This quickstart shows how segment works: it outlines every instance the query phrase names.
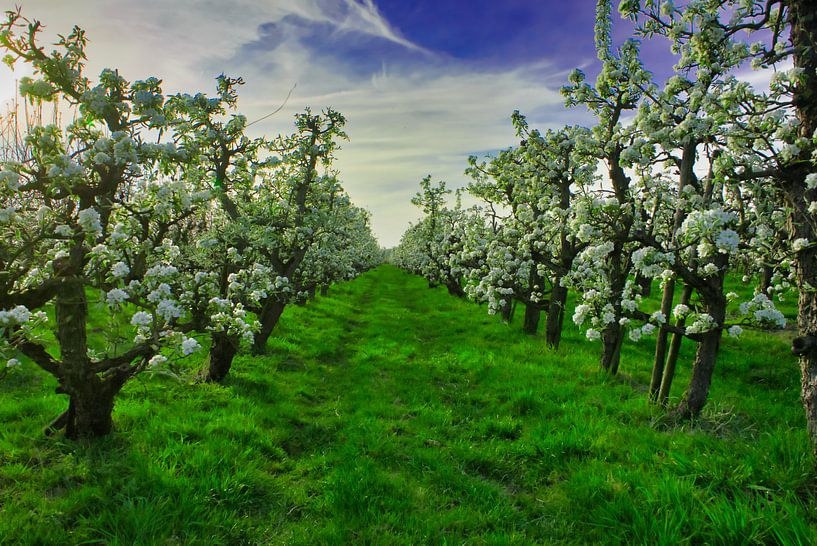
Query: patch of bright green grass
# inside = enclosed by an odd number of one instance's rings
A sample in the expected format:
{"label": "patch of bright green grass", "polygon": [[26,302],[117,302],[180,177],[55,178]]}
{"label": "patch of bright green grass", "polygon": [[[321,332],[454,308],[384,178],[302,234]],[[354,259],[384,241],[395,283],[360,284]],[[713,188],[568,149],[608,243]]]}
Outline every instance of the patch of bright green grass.
{"label": "patch of bright green grass", "polygon": [[[264,357],[239,356],[225,385],[183,385],[168,378],[144,376],[130,383],[115,406],[115,434],[97,442],[79,443],[41,437],[42,426],[65,407],[65,398],[53,394],[54,380],[31,368],[14,370],[0,385],[0,544],[503,544],[584,543],[659,544],[808,544],[817,542],[814,462],[808,453],[795,361],[787,354],[787,336],[747,331],[742,340],[725,339],[707,409],[699,422],[670,428],[645,400],[653,347],[649,341],[625,345],[620,377],[612,378],[597,371],[599,344],[588,343],[568,320],[561,350],[550,352],[541,338],[522,335],[517,324],[505,326],[478,306],[451,298],[442,289],[428,290],[425,281],[385,265],[303,307],[288,307]],[[685,344],[673,395],[676,402],[688,379],[693,347]]]}

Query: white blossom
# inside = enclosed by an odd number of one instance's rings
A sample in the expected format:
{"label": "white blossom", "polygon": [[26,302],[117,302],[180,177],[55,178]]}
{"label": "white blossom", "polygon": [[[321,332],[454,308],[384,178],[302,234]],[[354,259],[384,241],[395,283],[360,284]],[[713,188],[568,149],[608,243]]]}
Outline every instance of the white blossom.
{"label": "white blossom", "polygon": [[125,291],[119,288],[115,288],[106,293],[106,299],[108,306],[115,306],[121,304],[129,298],[129,294]]}
{"label": "white blossom", "polygon": [[78,223],[86,233],[93,234],[99,234],[102,230],[102,226],[99,213],[93,207],[89,207],[80,211],[78,215]]}
{"label": "white blossom", "polygon": [[122,278],[126,276],[130,273],[130,268],[125,262],[119,261],[112,266],[111,271],[112,275],[118,278]]}
{"label": "white blossom", "polygon": [[166,362],[167,362],[167,358],[165,356],[156,354],[158,355],[153,356],[150,360],[149,359],[148,365],[150,368],[154,368]]}
{"label": "white blossom", "polygon": [[185,338],[181,345],[182,351],[185,355],[189,355],[196,351],[200,349],[201,347],[197,340],[193,338]]}
{"label": "white blossom", "polygon": [[716,246],[721,253],[731,253],[737,250],[740,242],[740,237],[733,229],[723,229],[718,235],[715,242]]}
{"label": "white blossom", "polygon": [[136,326],[150,326],[153,321],[152,315],[150,313],[143,311],[139,311],[134,314],[131,319],[131,325]]}
{"label": "white blossom", "polygon": [[794,240],[792,244],[792,248],[795,252],[799,252],[808,247],[809,243],[808,239],[803,238],[799,238]]}

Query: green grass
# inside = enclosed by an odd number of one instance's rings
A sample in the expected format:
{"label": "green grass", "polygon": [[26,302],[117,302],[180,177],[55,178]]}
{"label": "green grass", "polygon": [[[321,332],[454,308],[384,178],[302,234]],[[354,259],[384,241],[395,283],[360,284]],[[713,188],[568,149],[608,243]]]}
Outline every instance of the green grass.
{"label": "green grass", "polygon": [[[648,341],[625,346],[620,377],[613,379],[597,371],[599,345],[584,341],[576,328],[567,323],[562,348],[556,354],[545,349],[542,337],[529,337],[485,314],[485,308],[449,297],[442,289],[428,290],[425,281],[385,265],[303,307],[289,307],[271,341],[269,357],[240,355],[225,385],[185,385],[163,377],[141,377],[127,386],[115,408],[116,433],[102,441],[79,443],[43,438],[41,427],[65,407],[65,398],[52,394],[55,381],[28,366],[9,375],[0,386],[0,544],[496,544],[589,543],[654,544],[813,544],[817,539],[817,521],[814,462],[808,452],[795,360],[788,355],[786,334],[746,333],[741,341],[725,339],[707,409],[698,423],[668,427],[645,399],[653,345]],[[692,347],[685,347],[675,388],[677,398],[686,383]]]}

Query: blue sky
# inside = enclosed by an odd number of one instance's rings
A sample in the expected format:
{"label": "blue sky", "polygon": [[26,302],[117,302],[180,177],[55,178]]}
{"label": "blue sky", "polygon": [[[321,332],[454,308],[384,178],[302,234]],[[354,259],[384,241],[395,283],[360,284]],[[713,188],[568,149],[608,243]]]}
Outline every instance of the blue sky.
{"label": "blue sky", "polygon": [[[338,154],[338,166],[345,186],[356,202],[372,211],[374,229],[384,247],[396,244],[405,229],[419,214],[409,202],[423,176],[431,174],[455,187],[468,183],[463,173],[468,154],[489,152],[515,144],[509,118],[514,108],[528,114],[532,125],[543,128],[591,122],[585,111],[566,111],[558,91],[572,68],[581,67],[592,75],[598,67],[593,44],[594,0],[526,0],[229,0],[144,0],[137,2],[121,0],[18,0],[27,16],[42,20],[49,36],[69,31],[74,23],[86,29],[90,40],[88,55],[91,72],[113,66],[131,81],[153,75],[164,79],[166,92],[213,91],[213,78],[221,73],[243,77],[248,82],[241,91],[240,108],[252,120],[278,108],[291,88],[296,87],[282,111],[252,129],[270,135],[289,130],[293,114],[310,105],[314,110],[331,105],[347,117],[350,140]],[[660,77],[668,75],[672,62],[664,44],[645,47],[646,64]],[[26,73],[0,70],[0,101],[12,96],[13,81]],[[614,33],[619,41],[630,35],[629,23],[617,20]]]}

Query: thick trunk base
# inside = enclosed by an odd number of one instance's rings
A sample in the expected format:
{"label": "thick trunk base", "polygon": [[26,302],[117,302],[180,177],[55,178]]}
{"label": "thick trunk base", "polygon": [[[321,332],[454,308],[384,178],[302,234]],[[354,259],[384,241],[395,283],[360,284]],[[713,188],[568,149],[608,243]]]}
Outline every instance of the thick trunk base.
{"label": "thick trunk base", "polygon": [[230,371],[234,357],[238,351],[240,340],[235,336],[231,336],[218,331],[211,336],[212,341],[206,370],[203,376],[203,380],[207,382],[220,382],[224,380]]}
{"label": "thick trunk base", "polygon": [[446,284],[447,291],[451,295],[460,298],[464,298],[466,295],[462,287],[459,283],[452,281]]}
{"label": "thick trunk base", "polygon": [[683,419],[690,419],[698,417],[706,402],[717,357],[720,342],[721,332],[717,331],[706,335],[704,341],[699,344],[688,390],[677,408],[673,412],[676,417]]}
{"label": "thick trunk base", "polygon": [[112,430],[112,416],[115,394],[103,388],[102,392],[87,392],[70,396],[69,407],[67,411],[54,422],[57,427],[64,425],[66,438],[73,439],[95,438],[108,435]]}

